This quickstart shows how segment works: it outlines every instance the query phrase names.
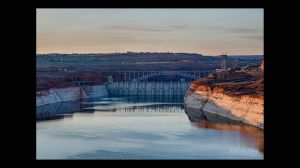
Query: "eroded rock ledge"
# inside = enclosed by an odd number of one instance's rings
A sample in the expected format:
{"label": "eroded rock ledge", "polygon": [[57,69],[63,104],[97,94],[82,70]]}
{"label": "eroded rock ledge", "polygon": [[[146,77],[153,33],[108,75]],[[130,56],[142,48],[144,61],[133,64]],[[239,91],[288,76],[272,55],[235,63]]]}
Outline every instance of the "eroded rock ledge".
{"label": "eroded rock ledge", "polygon": [[185,104],[186,110],[192,109],[197,110],[200,118],[209,120],[211,115],[222,117],[232,121],[257,127],[263,129],[264,119],[264,84],[263,69],[259,68],[247,68],[237,69],[228,71],[216,72],[211,73],[208,77],[192,82],[188,90],[185,95]]}

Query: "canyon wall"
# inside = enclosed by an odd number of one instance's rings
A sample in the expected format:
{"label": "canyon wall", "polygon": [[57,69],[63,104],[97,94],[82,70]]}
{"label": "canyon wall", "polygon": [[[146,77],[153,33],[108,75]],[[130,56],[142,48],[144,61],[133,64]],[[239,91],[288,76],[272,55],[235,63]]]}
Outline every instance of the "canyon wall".
{"label": "canyon wall", "polygon": [[57,88],[51,89],[48,91],[38,92],[36,98],[36,106],[40,106],[44,105],[49,104],[60,102],[75,100],[82,99],[82,98],[99,97],[108,96],[108,93],[105,85],[98,85],[94,86],[77,87],[61,88]]}
{"label": "canyon wall", "polygon": [[247,95],[236,96],[228,95],[221,91],[219,87],[212,88],[207,85],[202,85],[198,86],[194,84],[191,84],[190,88],[185,95],[184,103],[187,110],[192,109],[197,110],[200,117],[205,117],[212,115],[223,117],[234,122],[236,122],[253,126],[263,129],[264,117],[263,118],[264,110],[264,100],[263,96],[259,96]]}

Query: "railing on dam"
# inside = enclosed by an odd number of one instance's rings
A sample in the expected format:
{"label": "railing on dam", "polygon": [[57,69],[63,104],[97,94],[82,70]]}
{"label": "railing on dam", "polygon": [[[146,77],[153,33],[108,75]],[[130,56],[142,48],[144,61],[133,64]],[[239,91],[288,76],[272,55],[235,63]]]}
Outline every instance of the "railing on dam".
{"label": "railing on dam", "polygon": [[122,95],[126,96],[127,95],[164,95],[168,96],[173,95],[183,95],[187,90],[190,84],[190,82],[112,82],[107,84],[107,89],[109,94],[112,95]]}

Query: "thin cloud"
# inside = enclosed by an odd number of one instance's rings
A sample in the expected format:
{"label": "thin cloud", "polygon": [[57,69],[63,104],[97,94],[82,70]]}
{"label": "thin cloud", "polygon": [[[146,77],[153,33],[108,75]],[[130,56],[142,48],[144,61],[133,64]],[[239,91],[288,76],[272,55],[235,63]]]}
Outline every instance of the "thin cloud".
{"label": "thin cloud", "polygon": [[168,29],[175,30],[195,30],[198,28],[191,25],[183,24],[185,25],[171,25],[167,26],[170,28]]}
{"label": "thin cloud", "polygon": [[155,26],[137,25],[117,25],[105,26],[99,27],[97,28],[109,30],[128,31],[146,31],[144,32],[151,31],[167,31],[184,30],[195,30],[200,29],[192,25],[180,24],[172,24],[170,25],[159,25]]}
{"label": "thin cloud", "polygon": [[169,31],[169,29],[164,28],[155,26],[151,26],[137,25],[114,25],[112,26],[104,26],[99,28],[104,29],[112,30],[125,31],[152,31],[150,32],[157,31],[155,32],[160,31]]}
{"label": "thin cloud", "polygon": [[224,30],[230,33],[241,35],[242,37],[247,39],[259,41],[263,41],[263,38],[262,31],[258,30],[260,29],[250,28],[243,28],[233,27],[231,28],[225,28]]}
{"label": "thin cloud", "polygon": [[225,31],[232,32],[232,33],[236,33],[247,34],[257,33],[260,31],[258,29],[250,28],[237,28],[231,27],[233,28],[225,28]]}
{"label": "thin cloud", "polygon": [[226,31],[232,33],[238,33],[243,34],[256,33],[260,31],[257,29],[252,28],[232,27],[212,26],[203,26],[199,27],[192,25],[182,24],[175,24],[173,25],[159,25],[155,26],[137,25],[115,25],[98,27],[98,28],[103,29],[109,30],[126,31],[146,31],[144,32],[153,31],[166,31],[185,30],[211,30]]}
{"label": "thin cloud", "polygon": [[259,33],[260,31],[260,30],[255,28],[251,28],[235,27],[227,27],[223,26],[225,27],[219,26],[206,26],[208,27],[203,27],[204,29],[213,30],[221,30],[226,31],[232,33],[246,34]]}
{"label": "thin cloud", "polygon": [[245,35],[244,37],[248,39],[260,41],[263,41],[264,39],[263,35]]}

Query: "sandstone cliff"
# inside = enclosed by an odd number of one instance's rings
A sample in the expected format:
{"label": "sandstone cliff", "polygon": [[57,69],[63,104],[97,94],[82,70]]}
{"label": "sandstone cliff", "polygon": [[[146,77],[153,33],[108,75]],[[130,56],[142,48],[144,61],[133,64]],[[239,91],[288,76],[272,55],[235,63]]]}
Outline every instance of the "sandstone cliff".
{"label": "sandstone cliff", "polygon": [[198,117],[206,120],[210,120],[215,117],[224,118],[231,121],[258,127],[263,129],[264,117],[264,81],[262,68],[247,68],[240,70],[235,70],[219,72],[213,72],[206,78],[192,82],[185,96],[185,104],[186,110],[193,109],[198,111]]}
{"label": "sandstone cliff", "polygon": [[260,66],[261,69],[264,70],[264,60],[263,60]]}

